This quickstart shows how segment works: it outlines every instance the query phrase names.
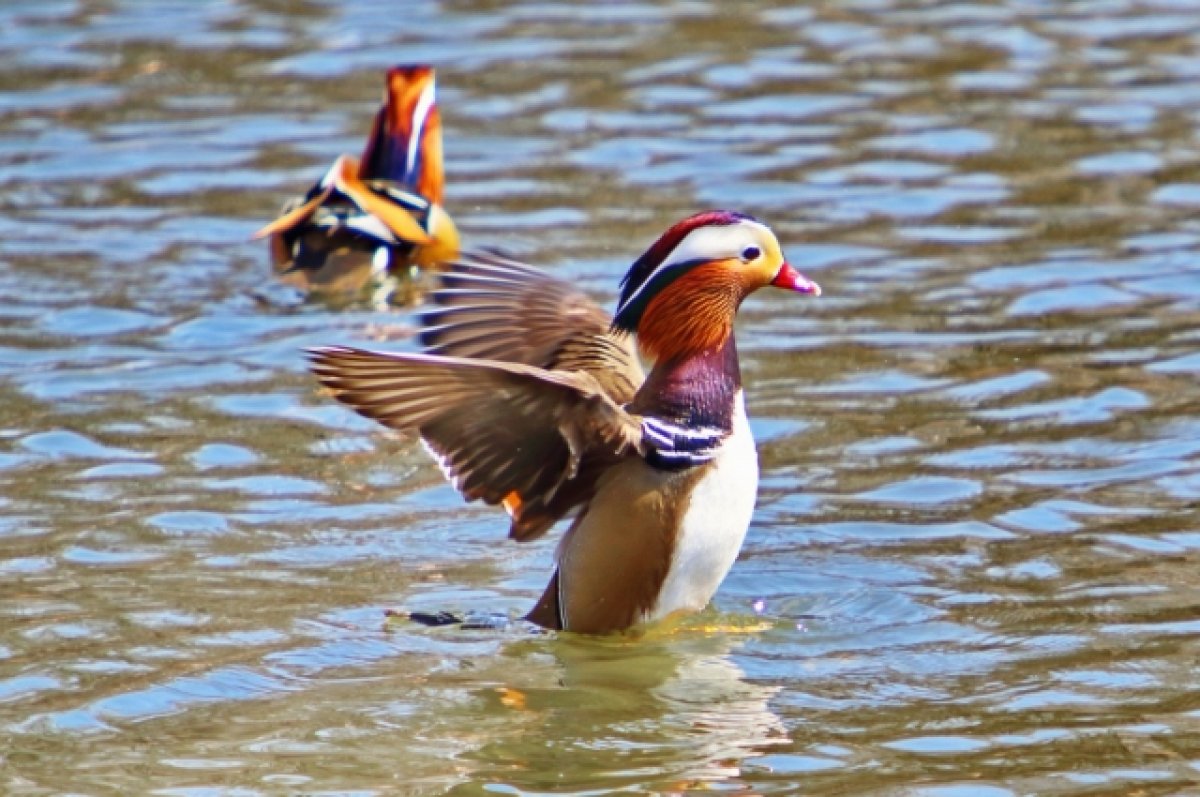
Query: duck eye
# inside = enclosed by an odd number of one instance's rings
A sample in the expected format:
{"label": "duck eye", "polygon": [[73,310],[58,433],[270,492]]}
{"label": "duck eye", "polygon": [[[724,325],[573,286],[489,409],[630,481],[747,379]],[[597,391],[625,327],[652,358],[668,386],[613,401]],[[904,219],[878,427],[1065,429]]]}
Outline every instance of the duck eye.
{"label": "duck eye", "polygon": [[753,246],[749,246],[743,250],[741,254],[741,259],[747,263],[756,259],[761,255],[761,250],[757,247]]}

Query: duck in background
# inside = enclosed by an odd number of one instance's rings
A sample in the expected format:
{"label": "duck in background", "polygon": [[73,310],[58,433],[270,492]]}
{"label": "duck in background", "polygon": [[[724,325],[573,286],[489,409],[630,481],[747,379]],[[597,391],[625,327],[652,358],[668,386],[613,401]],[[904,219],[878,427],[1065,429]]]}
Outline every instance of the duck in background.
{"label": "duck in background", "polygon": [[[738,555],[755,504],[758,479],[757,454],[747,420],[733,326],[738,306],[753,292],[767,286],[818,296],[821,289],[788,264],[772,231],[751,217],[726,210],[697,214],[672,226],[634,262],[623,281],[615,315],[610,317],[577,286],[520,263],[491,255],[463,255],[441,277],[444,287],[430,296],[435,307],[423,315],[425,353],[387,353],[335,346],[312,349],[313,371],[341,402],[393,429],[416,431],[464,498],[504,507],[511,519],[509,536],[519,542],[537,539],[568,514],[575,517],[559,546],[551,582],[527,619],[546,628],[592,633],[619,631],[706,606]],[[633,342],[654,365],[644,377]]]}
{"label": "duck in background", "polygon": [[382,290],[384,299],[391,298],[415,269],[434,269],[458,255],[459,237],[454,223],[443,207],[443,165],[440,115],[436,103],[434,70],[427,65],[395,66],[387,74],[384,104],[378,111],[361,160],[343,154],[306,194],[287,203],[280,217],[256,232],[253,239],[267,238],[273,267],[282,280],[308,293],[353,295],[370,286]]}

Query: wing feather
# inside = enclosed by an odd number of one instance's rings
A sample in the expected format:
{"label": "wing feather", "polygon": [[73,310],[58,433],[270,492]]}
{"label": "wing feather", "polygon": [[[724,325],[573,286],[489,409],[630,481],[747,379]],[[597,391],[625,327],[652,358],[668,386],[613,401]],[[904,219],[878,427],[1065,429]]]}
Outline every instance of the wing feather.
{"label": "wing feather", "polygon": [[630,337],[611,333],[611,316],[578,287],[533,267],[492,252],[478,252],[464,256],[440,277],[443,287],[429,297],[435,306],[422,314],[421,339],[430,353],[459,357],[491,359],[534,366],[549,370],[582,371],[594,376],[617,404],[628,402],[645,379]]}
{"label": "wing feather", "polygon": [[[358,412],[396,430],[416,430],[451,480],[465,498],[498,505],[515,493],[520,499],[521,510],[514,514],[512,536],[529,540],[541,534],[576,501],[555,498],[581,472],[581,462],[615,461],[641,448],[641,422],[613,401],[596,379],[583,371],[552,371],[524,364],[425,354],[389,353],[342,347],[324,347],[310,350],[311,368],[321,383]],[[589,494],[591,485],[574,485],[570,497]]]}

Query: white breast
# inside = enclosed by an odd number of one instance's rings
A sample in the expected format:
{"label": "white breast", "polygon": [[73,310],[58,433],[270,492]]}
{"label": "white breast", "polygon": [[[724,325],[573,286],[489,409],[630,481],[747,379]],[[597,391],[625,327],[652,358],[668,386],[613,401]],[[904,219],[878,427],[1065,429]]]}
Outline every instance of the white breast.
{"label": "white breast", "polygon": [[732,433],[723,443],[707,472],[695,487],[683,517],[672,562],[655,606],[645,619],[654,621],[679,610],[699,610],[708,603],[736,559],[751,519],[757,495],[758,475],[757,453],[745,412],[743,395],[739,390],[735,399]]}

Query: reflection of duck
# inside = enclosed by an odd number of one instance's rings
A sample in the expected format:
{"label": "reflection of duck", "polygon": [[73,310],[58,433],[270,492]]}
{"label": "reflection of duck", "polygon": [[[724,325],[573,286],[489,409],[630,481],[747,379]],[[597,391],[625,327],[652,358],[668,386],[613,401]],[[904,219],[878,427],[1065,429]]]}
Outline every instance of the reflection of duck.
{"label": "reflection of duck", "polygon": [[[427,354],[391,354],[331,346],[312,351],[314,372],[343,402],[395,429],[416,429],[454,484],[468,499],[503,505],[512,517],[510,536],[519,541],[535,539],[570,512],[579,510],[558,551],[556,572],[528,619],[545,627],[592,633],[615,631],[706,605],[735,559],[750,519],[757,491],[757,459],[744,408],[732,322],[739,304],[753,291],[769,285],[815,295],[820,289],[787,264],[774,234],[763,224],[738,213],[719,211],[692,216],[671,227],[633,265],[624,280],[615,318],[611,318],[576,287],[523,264],[492,256],[467,257],[444,276],[445,288],[432,296],[441,307],[425,315]],[[629,334],[656,364],[644,379]]]}
{"label": "reflection of duck", "polygon": [[432,267],[457,255],[459,240],[455,225],[443,208],[443,173],[440,117],[436,103],[434,70],[427,66],[395,67],[388,72],[384,104],[378,112],[361,161],[344,154],[304,196],[289,202],[281,216],[255,233],[255,238],[268,238],[273,265],[283,279],[305,290],[328,292],[355,292],[382,276],[402,274],[410,266]]}
{"label": "reflection of duck", "polygon": [[623,639],[568,636],[552,640],[532,638],[507,645],[497,655],[480,657],[471,682],[486,685],[471,692],[473,699],[444,700],[463,685],[449,676],[432,674],[429,689],[443,698],[438,711],[405,718],[412,727],[419,727],[424,744],[460,765],[458,776],[468,783],[504,784],[515,793],[624,791],[649,794],[695,793],[710,789],[747,794],[747,763],[791,743],[785,723],[771,707],[780,687],[748,681],[733,652],[742,644],[736,637],[696,633],[684,624],[666,638],[651,634],[635,643]]}

